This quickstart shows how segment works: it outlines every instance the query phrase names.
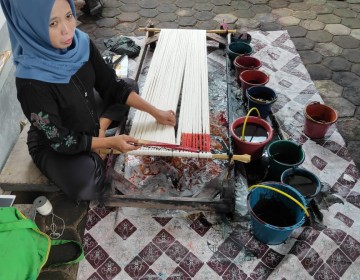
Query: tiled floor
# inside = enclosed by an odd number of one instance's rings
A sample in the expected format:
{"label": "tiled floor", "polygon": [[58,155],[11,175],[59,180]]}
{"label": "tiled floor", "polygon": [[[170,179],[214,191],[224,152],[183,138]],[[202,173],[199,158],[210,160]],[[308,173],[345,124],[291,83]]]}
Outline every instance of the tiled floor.
{"label": "tiled floor", "polygon": [[[301,143],[306,156],[302,167],[316,174],[325,185],[316,200],[324,217],[322,223],[317,215],[303,227],[295,227],[290,236],[285,242],[278,245],[269,245],[258,241],[266,227],[256,227],[251,223],[249,214],[243,211],[248,207],[246,203],[247,187],[240,176],[234,178],[236,202],[235,215],[230,220],[224,215],[198,211],[194,213],[160,210],[156,211],[137,208],[101,208],[93,204],[87,217],[83,242],[86,260],[80,263],[78,280],[99,279],[192,279],[196,280],[215,279],[320,279],[326,277],[349,279],[355,272],[359,263],[360,248],[357,217],[359,210],[359,172],[347,154],[339,152],[344,146],[344,141],[336,129],[329,130],[323,142],[313,141],[304,135],[303,130],[304,117],[299,112],[308,101],[321,99],[315,87],[287,33],[283,31],[251,32],[253,39],[254,55],[263,62],[263,67],[270,75],[269,86],[280,93],[279,100],[274,104],[273,111],[288,139]],[[210,115],[214,115],[214,126],[228,126],[221,122],[222,106],[226,99],[225,95],[226,81],[224,77],[225,61],[222,51],[213,50],[208,53],[210,100]],[[156,176],[156,167],[161,159],[148,157],[145,161],[127,155],[128,175],[134,181],[144,182]],[[238,93],[239,89],[234,76],[231,76],[231,93]],[[174,167],[181,169],[183,174],[189,164],[185,162],[183,167]],[[199,168],[197,175],[207,173],[203,168]],[[160,174],[168,174],[166,165]],[[288,89],[285,95],[280,89]],[[121,163],[117,168],[123,171]],[[266,237],[274,233],[267,232]]]}
{"label": "tiled floor", "polygon": [[[328,151],[324,154],[316,154],[318,150],[317,144],[307,146],[307,152],[314,155],[305,164],[321,174],[338,170],[332,174],[332,190],[338,193],[355,214],[359,207],[359,175],[355,166],[347,163],[353,158],[358,167],[360,155],[359,143],[360,131],[360,49],[360,0],[337,1],[317,0],[254,0],[242,1],[220,0],[141,0],[104,0],[105,5],[102,14],[97,17],[91,17],[78,13],[80,23],[79,28],[87,32],[101,50],[106,49],[102,40],[118,35],[145,35],[137,29],[144,26],[150,21],[160,28],[184,28],[217,29],[222,21],[228,23],[230,28],[242,30],[287,30],[297,50],[317,89],[325,103],[334,107],[340,113],[337,126],[347,145],[349,153],[336,141],[328,141],[319,145]],[[309,228],[295,234],[298,241],[294,240],[277,252],[270,248],[262,248],[258,242],[250,237],[247,228],[233,228],[228,230],[228,239],[222,241],[211,215],[201,220],[201,232],[199,233],[198,221],[182,221],[187,233],[190,229],[206,242],[213,241],[218,251],[207,251],[211,259],[205,260],[201,255],[193,256],[185,246],[188,241],[180,242],[179,238],[166,248],[159,243],[156,238],[148,240],[148,246],[139,251],[139,256],[120,264],[123,276],[130,277],[142,270],[135,269],[138,258],[145,259],[147,266],[156,267],[156,259],[150,261],[148,252],[161,254],[161,258],[170,259],[177,268],[167,274],[175,276],[183,273],[196,279],[213,279],[223,273],[223,279],[240,279],[245,275],[257,279],[261,274],[268,275],[286,254],[290,262],[279,275],[291,270],[295,260],[302,264],[303,270],[299,270],[296,275],[302,279],[312,276],[316,279],[321,279],[325,275],[332,275],[334,280],[358,273],[349,263],[358,261],[359,251],[359,239],[352,237],[354,228],[358,228],[356,217],[347,214],[336,204],[331,213],[332,217],[330,230],[320,231]],[[72,227],[67,234],[70,238],[79,238],[86,226],[85,207],[78,211],[75,205],[62,206],[64,201],[60,198],[53,208],[61,210],[60,215],[71,219],[65,221]],[[175,219],[154,218],[149,217],[149,227],[159,231],[154,236],[167,234],[170,239],[180,222]],[[76,279],[77,265],[50,270],[44,270],[39,279]],[[125,220],[120,220],[115,233],[124,241],[141,232],[132,230],[124,234],[123,227]],[[244,259],[253,261],[249,267],[238,269],[235,264]],[[284,127],[293,135],[297,135],[291,126]],[[330,247],[324,254],[320,245]],[[327,160],[329,152],[336,160]],[[99,273],[104,280],[107,276],[104,271]],[[154,270],[148,270],[147,275],[155,274]],[[83,1],[77,1],[78,7],[82,7]],[[197,266],[197,260],[201,259],[201,267]],[[253,259],[253,255],[258,256],[261,261]],[[340,170],[339,164],[347,167]],[[96,212],[99,220],[104,219]],[[188,264],[194,264],[192,271]],[[108,218],[116,212],[110,212]],[[141,217],[134,220],[139,223]],[[228,254],[237,254],[234,258]],[[100,266],[107,267],[104,262]],[[113,274],[108,274],[110,280]],[[268,279],[282,279],[274,277]],[[234,250],[228,251],[231,246]]]}

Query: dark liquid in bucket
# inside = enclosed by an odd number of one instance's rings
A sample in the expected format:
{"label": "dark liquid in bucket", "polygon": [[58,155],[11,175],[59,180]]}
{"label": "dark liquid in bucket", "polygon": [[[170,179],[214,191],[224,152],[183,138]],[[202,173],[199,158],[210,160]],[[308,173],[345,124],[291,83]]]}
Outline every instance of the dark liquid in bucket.
{"label": "dark liquid in bucket", "polygon": [[282,154],[281,153],[273,155],[273,159],[281,163],[287,164],[291,164],[290,165],[298,163],[299,159],[290,154]]}
{"label": "dark liquid in bucket", "polygon": [[293,187],[299,191],[304,197],[309,196],[314,195],[317,189],[317,185],[309,178],[305,176],[294,174],[288,176],[284,179],[285,183]]}
{"label": "dark liquid in bucket", "polygon": [[254,100],[255,101],[262,102],[267,103],[265,102],[270,102],[274,100],[274,97],[273,96],[269,96],[269,94],[264,93],[252,92],[254,93],[249,93],[250,97],[250,99]]}
{"label": "dark liquid in bucket", "polygon": [[253,211],[256,216],[264,222],[271,225],[281,227],[285,227],[292,226],[296,224],[296,220],[290,209],[280,201],[273,199],[262,199],[253,207]]}
{"label": "dark liquid in bucket", "polygon": [[261,84],[261,82],[257,80],[250,80],[245,82],[248,82],[246,83],[253,84]]}
{"label": "dark liquid in bucket", "polygon": [[[266,140],[268,136],[268,133],[266,129],[260,125],[251,123],[247,123],[245,129],[244,137],[247,142],[257,143],[262,142]],[[234,131],[237,136],[241,139],[242,138],[242,134],[243,124],[239,125],[241,126],[236,127]]]}

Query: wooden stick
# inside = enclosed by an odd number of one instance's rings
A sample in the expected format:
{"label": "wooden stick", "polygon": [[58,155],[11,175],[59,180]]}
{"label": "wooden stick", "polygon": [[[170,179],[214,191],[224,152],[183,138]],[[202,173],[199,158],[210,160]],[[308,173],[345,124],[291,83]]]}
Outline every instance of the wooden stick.
{"label": "wooden stick", "polygon": [[[207,33],[215,33],[220,34],[235,33],[238,31],[234,29],[228,30],[224,30],[218,29],[220,30],[206,30]],[[144,27],[146,28],[141,28],[137,29],[140,31],[144,31],[148,32],[146,31],[155,32],[159,32],[162,30],[159,28],[148,28]]]}
{"label": "wooden stick", "polygon": [[[232,159],[236,161],[244,162],[245,163],[249,163],[251,160],[251,156],[247,154],[242,154],[244,155],[232,155]],[[216,159],[224,160],[228,160],[229,159],[229,155],[224,153],[222,154],[211,154],[211,158]],[[110,154],[111,152],[114,154],[122,154],[122,152],[116,150],[106,149],[100,149],[100,153],[103,154]],[[196,153],[194,153],[194,157],[196,157]]]}
{"label": "wooden stick", "polygon": [[[251,156],[247,154],[242,154],[244,155],[232,155],[232,158],[233,160],[242,162],[247,163],[251,161]],[[212,158],[215,159],[219,159],[228,160],[229,158],[230,157],[226,154],[212,154]]]}
{"label": "wooden stick", "polygon": [[139,138],[137,144],[140,145],[157,146],[162,146],[166,147],[179,146],[176,144],[168,143],[155,141],[140,139]]}

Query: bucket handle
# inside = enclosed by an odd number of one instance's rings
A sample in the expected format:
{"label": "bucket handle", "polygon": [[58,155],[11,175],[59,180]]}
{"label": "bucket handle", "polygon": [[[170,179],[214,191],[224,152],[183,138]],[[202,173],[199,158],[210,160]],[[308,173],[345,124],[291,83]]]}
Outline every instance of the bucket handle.
{"label": "bucket handle", "polygon": [[248,190],[250,191],[255,188],[259,187],[261,188],[265,188],[279,193],[285,196],[294,202],[303,209],[307,217],[308,216],[309,218],[309,213],[305,206],[296,199],[288,194],[280,190],[273,187],[268,186],[259,184],[249,187]]}
{"label": "bucket handle", "polygon": [[252,111],[254,110],[258,113],[258,117],[260,117],[261,116],[259,111],[256,107],[252,107],[254,108],[251,108],[247,114],[245,119],[244,122],[242,131],[242,135],[241,140],[244,141],[245,141],[245,136],[244,138],[246,124],[249,116]]}

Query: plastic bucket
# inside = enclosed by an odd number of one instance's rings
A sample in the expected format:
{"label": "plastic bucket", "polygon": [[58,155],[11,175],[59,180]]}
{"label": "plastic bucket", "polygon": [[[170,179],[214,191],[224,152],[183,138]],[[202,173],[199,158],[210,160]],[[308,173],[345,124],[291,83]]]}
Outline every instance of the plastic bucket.
{"label": "plastic bucket", "polygon": [[237,56],[234,61],[234,64],[236,72],[237,81],[240,86],[241,82],[239,76],[243,71],[248,70],[255,70],[259,69],[262,65],[261,61],[258,59],[254,57],[250,56]]}
{"label": "plastic bucket", "polygon": [[259,117],[249,116],[251,109],[246,117],[241,117],[235,120],[231,125],[230,130],[232,137],[234,141],[234,149],[237,154],[247,154],[251,155],[251,159],[257,159],[261,157],[265,146],[272,138],[273,134],[273,130],[271,126],[265,121]]}
{"label": "plastic bucket", "polygon": [[281,183],[273,182],[264,182],[259,185],[255,185],[249,188],[250,191],[247,197],[247,205],[251,218],[251,223],[254,237],[265,244],[275,245],[283,243],[290,235],[293,231],[303,225],[305,221],[305,214],[308,215],[305,198],[295,189],[290,186]]}
{"label": "plastic bucket", "polygon": [[247,89],[246,92],[247,97],[248,101],[248,108],[250,109],[254,107],[258,109],[262,118],[265,119],[267,118],[269,114],[271,109],[271,105],[277,100],[277,95],[273,89],[265,86],[254,86]]}
{"label": "plastic bucket", "polygon": [[296,168],[291,168],[284,171],[281,176],[281,182],[291,186],[300,192],[306,199],[309,204],[311,199],[317,196],[321,189],[322,185],[319,179],[316,175],[309,171],[303,168],[295,167]]}
{"label": "plastic bucket", "polygon": [[252,54],[253,50],[251,46],[249,44],[242,42],[238,41],[230,43],[227,47],[227,52],[230,60],[230,64],[232,68],[234,67],[233,64],[234,61],[237,56],[249,55]]}
{"label": "plastic bucket", "polygon": [[305,153],[302,146],[292,141],[286,140],[278,140],[269,144],[267,148],[267,152],[269,159],[268,177],[275,181],[280,181],[282,173],[287,169],[291,168],[296,167],[303,163],[305,159]]}
{"label": "plastic bucket", "polygon": [[304,128],[304,133],[309,137],[313,139],[323,138],[332,124],[336,122],[338,117],[337,112],[332,108],[326,105],[322,104],[318,102],[312,102],[307,105],[304,110],[305,121]]}
{"label": "plastic bucket", "polygon": [[247,101],[246,92],[247,88],[249,88],[253,86],[261,86],[267,84],[269,80],[269,76],[264,72],[260,70],[244,70],[239,76],[240,82],[241,80],[242,97],[244,101]]}

